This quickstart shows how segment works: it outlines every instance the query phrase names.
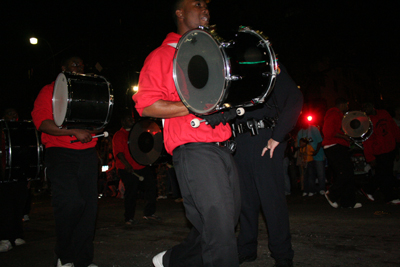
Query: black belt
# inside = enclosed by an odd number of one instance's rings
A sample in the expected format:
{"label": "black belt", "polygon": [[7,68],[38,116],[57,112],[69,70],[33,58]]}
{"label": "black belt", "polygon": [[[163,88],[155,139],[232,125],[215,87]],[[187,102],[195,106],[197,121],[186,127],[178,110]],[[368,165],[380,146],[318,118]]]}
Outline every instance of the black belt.
{"label": "black belt", "polygon": [[237,134],[242,134],[248,132],[250,132],[252,136],[257,135],[259,134],[258,130],[261,129],[270,129],[275,127],[276,125],[276,121],[278,121],[274,118],[267,118],[259,120],[254,119],[250,119],[245,123],[236,123],[231,125],[233,134],[236,137]]}
{"label": "black belt", "polygon": [[236,149],[236,142],[232,140],[225,140],[227,141],[219,142],[204,142],[188,143],[184,144],[178,147],[188,146],[192,146],[208,144],[215,145],[221,147],[226,147],[232,154]]}

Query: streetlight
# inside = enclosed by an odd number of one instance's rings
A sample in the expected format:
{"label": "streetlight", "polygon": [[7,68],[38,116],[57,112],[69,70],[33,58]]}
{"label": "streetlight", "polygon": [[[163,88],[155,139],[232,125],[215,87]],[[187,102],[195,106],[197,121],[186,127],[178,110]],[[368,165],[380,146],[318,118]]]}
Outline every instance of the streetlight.
{"label": "streetlight", "polygon": [[[55,62],[55,58],[53,50],[50,44],[46,39],[42,38],[40,38],[40,40],[43,40],[48,46],[50,50],[51,54],[53,69],[52,67],[53,74],[52,72],[53,75],[55,71],[55,66],[56,66]],[[39,40],[37,37],[31,37],[29,40],[32,45],[37,45],[39,42]]]}

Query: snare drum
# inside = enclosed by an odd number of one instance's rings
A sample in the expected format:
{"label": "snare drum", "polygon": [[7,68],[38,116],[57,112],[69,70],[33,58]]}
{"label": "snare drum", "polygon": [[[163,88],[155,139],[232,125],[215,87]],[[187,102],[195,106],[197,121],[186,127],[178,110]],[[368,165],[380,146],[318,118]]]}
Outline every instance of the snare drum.
{"label": "snare drum", "polygon": [[39,175],[41,166],[41,149],[39,141],[38,133],[33,123],[28,121],[14,122],[8,122],[4,120],[0,120],[1,138],[1,148],[0,152],[1,164],[1,172],[0,183],[4,183],[16,181],[23,179],[24,180],[29,180],[40,179]]}
{"label": "snare drum", "polygon": [[135,123],[130,131],[129,136],[128,144],[130,153],[133,159],[138,163],[142,165],[151,165],[160,163],[167,162],[170,158],[165,149],[163,139],[163,134],[160,122],[155,120],[148,119],[144,119]]}
{"label": "snare drum", "polygon": [[218,41],[211,32],[203,29],[195,29],[188,32],[181,38],[178,44],[173,63],[173,74],[177,91],[182,101],[188,109],[197,114],[207,115],[219,110],[227,108],[252,106],[263,102],[273,89],[277,73],[277,64],[275,54],[268,40],[262,34],[247,27],[241,27],[231,42],[226,43]]}
{"label": "snare drum", "polygon": [[59,74],[55,82],[52,102],[53,106],[53,116],[55,124],[60,127],[67,128],[93,128],[100,129],[105,127],[110,120],[113,106],[113,98],[111,85],[104,77],[95,75],[93,76],[82,74],[75,74],[64,72]]}

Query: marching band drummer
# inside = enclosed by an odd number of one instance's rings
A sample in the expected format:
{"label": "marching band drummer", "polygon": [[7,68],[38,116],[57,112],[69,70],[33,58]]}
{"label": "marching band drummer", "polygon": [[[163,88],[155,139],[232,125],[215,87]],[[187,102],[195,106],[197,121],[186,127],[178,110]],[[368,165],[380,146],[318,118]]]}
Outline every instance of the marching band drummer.
{"label": "marching band drummer", "polygon": [[176,0],[173,8],[173,13],[177,27],[177,32],[169,33],[161,46],[152,52],[147,58],[141,71],[139,82],[139,92],[133,96],[137,110],[141,116],[165,119],[164,128],[164,142],[167,152],[173,155],[173,161],[182,195],[187,218],[192,223],[193,227],[187,238],[181,243],[166,251],[160,253],[153,258],[153,264],[157,267],[177,267],[198,266],[239,267],[238,262],[235,229],[238,220],[240,209],[240,194],[237,170],[232,156],[228,148],[221,146],[223,142],[229,139],[231,135],[231,128],[226,122],[236,116],[235,110],[223,113],[215,113],[204,117],[208,124],[203,123],[197,128],[192,128],[190,121],[197,117],[190,113],[178,96],[173,77],[173,59],[175,52],[175,47],[183,34],[200,26],[208,26],[210,17],[206,2],[202,0]]}
{"label": "marching band drummer", "polygon": [[[57,257],[57,267],[65,266],[80,267],[96,267],[92,264],[93,256],[93,242],[97,209],[97,195],[98,161],[95,145],[98,139],[92,139],[92,135],[96,132],[83,129],[60,129],[53,120],[52,98],[55,82],[43,87],[36,98],[31,116],[36,127],[41,133],[42,142],[46,149],[45,157],[46,171],[51,182],[52,194],[52,203],[55,221],[57,239],[55,249],[55,253]],[[62,62],[62,71],[78,73],[84,73],[84,66],[81,58],[74,56],[68,58]],[[81,142],[70,142],[77,139]]]}

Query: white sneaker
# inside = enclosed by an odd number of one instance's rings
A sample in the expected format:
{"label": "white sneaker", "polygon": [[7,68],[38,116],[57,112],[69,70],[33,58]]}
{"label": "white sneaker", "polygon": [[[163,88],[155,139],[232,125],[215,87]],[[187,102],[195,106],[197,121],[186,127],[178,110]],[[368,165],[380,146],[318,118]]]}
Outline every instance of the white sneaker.
{"label": "white sneaker", "polygon": [[60,260],[59,258],[57,262],[57,267],[74,267],[74,264],[72,263],[67,263],[63,265]]}
{"label": "white sneaker", "polygon": [[304,191],[302,195],[303,197],[308,195],[309,194],[305,192]]}
{"label": "white sneaker", "polygon": [[332,202],[329,197],[329,195],[328,197],[329,192],[326,192],[325,195],[325,197],[330,205],[334,208],[338,208],[339,206],[337,202]]}
{"label": "white sneaker", "polygon": [[15,241],[15,245],[17,246],[22,245],[26,243],[26,241],[20,238],[17,238]]}
{"label": "white sneaker", "polygon": [[157,267],[164,267],[163,262],[163,256],[165,255],[166,251],[164,251],[158,254],[154,257],[153,257],[152,261],[154,266]]}
{"label": "white sneaker", "polygon": [[12,249],[13,248],[10,241],[8,240],[1,240],[0,243],[0,252],[6,252]]}
{"label": "white sneaker", "polygon": [[400,199],[394,199],[396,200],[392,200],[387,203],[389,204],[400,205]]}
{"label": "white sneaker", "polygon": [[325,191],[324,190],[320,190],[319,193],[321,195],[325,195]]}
{"label": "white sneaker", "polygon": [[308,195],[309,197],[314,196],[314,193],[310,192]]}
{"label": "white sneaker", "polygon": [[355,205],[353,207],[354,209],[359,208],[363,207],[362,206],[362,204],[360,203],[355,203]]}

